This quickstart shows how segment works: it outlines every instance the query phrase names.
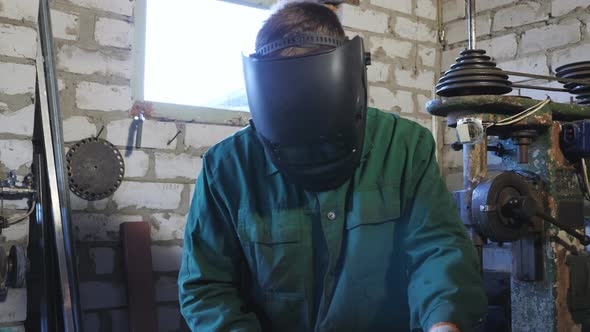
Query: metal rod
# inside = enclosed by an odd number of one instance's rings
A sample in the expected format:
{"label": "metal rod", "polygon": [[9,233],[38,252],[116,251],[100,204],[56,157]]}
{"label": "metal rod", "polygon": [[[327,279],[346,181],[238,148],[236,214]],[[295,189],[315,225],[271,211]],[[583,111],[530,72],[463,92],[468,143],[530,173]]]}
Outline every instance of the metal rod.
{"label": "metal rod", "polygon": [[32,194],[36,193],[36,190],[28,188],[22,188],[4,187],[0,187],[0,195],[7,194],[15,195],[22,194]]}
{"label": "metal rod", "polygon": [[39,37],[37,61],[37,82],[39,89],[39,97],[44,150],[47,163],[48,178],[55,246],[59,274],[58,278],[60,284],[63,322],[63,331],[68,332],[83,331],[78,283],[76,252],[75,244],[72,233],[73,229],[69,197],[69,189],[64,160],[64,140],[58,90],[54,47],[50,13],[49,0],[39,0]]}
{"label": "metal rod", "polygon": [[517,72],[509,71],[504,71],[507,75],[525,77],[541,79],[549,80],[550,81],[555,81],[571,83],[576,83],[586,85],[590,85],[590,81],[576,79],[560,78],[552,76],[539,75],[535,74]]}
{"label": "metal rod", "polygon": [[569,90],[562,88],[545,87],[528,85],[522,84],[512,84],[511,87],[515,88],[528,89],[539,90],[550,91],[565,92],[569,92]]}
{"label": "metal rod", "polygon": [[557,222],[558,221],[551,216],[543,212],[537,210],[536,215],[537,217],[541,218],[557,227],[563,230],[572,236],[579,240],[582,245],[586,246],[590,245],[590,237],[586,235],[579,233],[574,229],[561,224]]}
{"label": "metal rod", "polygon": [[475,17],[476,15],[475,0],[466,0],[468,20],[468,34],[469,32],[468,41],[468,48],[471,50],[476,48],[476,24]]}

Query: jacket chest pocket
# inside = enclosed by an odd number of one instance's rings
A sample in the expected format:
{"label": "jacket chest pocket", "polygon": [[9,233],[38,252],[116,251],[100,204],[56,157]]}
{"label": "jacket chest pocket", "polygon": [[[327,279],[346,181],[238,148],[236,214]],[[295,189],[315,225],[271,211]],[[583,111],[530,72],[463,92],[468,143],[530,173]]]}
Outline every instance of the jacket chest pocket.
{"label": "jacket chest pocket", "polygon": [[385,280],[384,270],[397,269],[400,262],[401,249],[400,228],[402,228],[399,186],[390,186],[368,191],[354,192],[351,204],[347,214],[346,227],[346,263],[352,272],[352,278],[364,283],[371,282],[382,284]]}
{"label": "jacket chest pocket", "polygon": [[305,260],[305,253],[302,244],[302,217],[303,213],[300,209],[270,210],[262,213],[246,208],[241,208],[238,214],[238,232],[250,270],[256,277],[259,287],[264,290],[296,292],[301,290],[297,281],[303,276],[299,275]]}

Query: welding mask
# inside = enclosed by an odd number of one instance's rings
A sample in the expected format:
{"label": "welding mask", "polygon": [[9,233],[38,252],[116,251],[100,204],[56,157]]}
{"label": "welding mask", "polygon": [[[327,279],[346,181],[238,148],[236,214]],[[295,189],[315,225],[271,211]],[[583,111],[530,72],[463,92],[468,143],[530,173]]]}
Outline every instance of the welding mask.
{"label": "welding mask", "polygon": [[[244,73],[248,100],[252,118],[251,123],[272,162],[288,181],[297,184],[310,191],[325,191],[337,188],[352,176],[360,163],[363,147],[367,109],[367,88],[366,67],[370,61],[370,56],[365,53],[362,38],[356,37],[351,40],[340,40],[324,36],[305,34],[276,41],[262,47],[253,54],[243,57]],[[314,46],[314,52],[299,56],[273,57],[267,55],[289,47],[307,47]]]}

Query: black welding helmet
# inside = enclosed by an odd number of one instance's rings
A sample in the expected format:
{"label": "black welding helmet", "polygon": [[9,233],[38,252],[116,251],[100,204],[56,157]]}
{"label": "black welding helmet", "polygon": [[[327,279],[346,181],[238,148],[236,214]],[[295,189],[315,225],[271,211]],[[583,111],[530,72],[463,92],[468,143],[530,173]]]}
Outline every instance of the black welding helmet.
{"label": "black welding helmet", "polygon": [[[359,37],[341,40],[319,35],[301,34],[264,45],[248,56],[243,56],[244,73],[248,100],[252,118],[251,123],[263,143],[267,154],[280,172],[290,181],[312,191],[324,191],[337,188],[353,175],[360,162],[363,146],[367,109],[367,88],[366,67],[371,59],[364,51],[363,40]],[[290,47],[306,47],[317,46],[315,52],[299,56],[272,57],[267,54]]]}

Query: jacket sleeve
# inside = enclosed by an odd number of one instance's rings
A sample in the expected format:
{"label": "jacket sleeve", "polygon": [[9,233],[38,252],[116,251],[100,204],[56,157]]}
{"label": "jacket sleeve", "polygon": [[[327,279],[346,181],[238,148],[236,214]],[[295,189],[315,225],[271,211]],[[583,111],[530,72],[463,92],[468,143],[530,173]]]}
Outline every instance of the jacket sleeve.
{"label": "jacket sleeve", "polygon": [[241,248],[226,205],[210,183],[211,176],[205,157],[203,163],[203,169],[197,180],[185,230],[183,257],[178,279],[179,289],[179,298],[182,314],[192,331],[238,331],[243,332],[260,331],[260,325],[254,313],[243,312],[244,302],[239,293],[241,257]]}
{"label": "jacket sleeve", "polygon": [[441,322],[449,322],[459,327],[462,332],[472,331],[474,327],[487,313],[487,300],[483,283],[479,270],[479,264],[476,252],[459,217],[455,202],[440,175],[438,165],[435,158],[435,144],[431,135],[425,128],[417,143],[412,169],[413,197],[405,242],[406,251],[409,257],[409,275],[408,294],[412,329],[422,329],[427,332],[434,325]]}

